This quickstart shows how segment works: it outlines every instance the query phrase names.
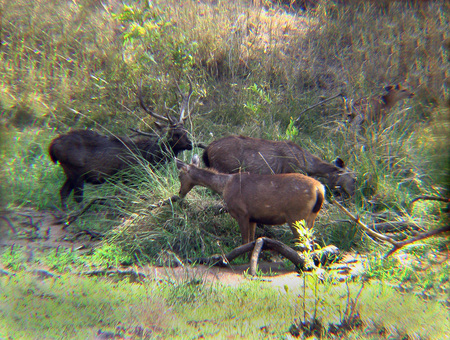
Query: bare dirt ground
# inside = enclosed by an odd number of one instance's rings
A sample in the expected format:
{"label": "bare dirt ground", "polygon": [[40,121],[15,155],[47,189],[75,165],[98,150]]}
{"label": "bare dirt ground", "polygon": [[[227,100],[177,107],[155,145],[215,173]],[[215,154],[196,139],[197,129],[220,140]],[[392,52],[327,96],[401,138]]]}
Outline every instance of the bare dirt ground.
{"label": "bare dirt ground", "polygon": [[[62,218],[53,212],[38,212],[32,209],[21,209],[16,211],[3,211],[0,215],[0,249],[17,245],[26,247],[28,255],[28,261],[31,262],[37,252],[47,249],[54,249],[60,247],[77,250],[81,252],[90,251],[98,245],[100,241],[92,234],[85,232],[73,233],[70,228],[66,228]],[[231,265],[227,267],[212,267],[204,265],[167,267],[147,266],[138,269],[139,274],[158,280],[169,278],[173,280],[198,279],[211,283],[219,283],[231,286],[236,286],[250,278],[246,273],[249,268],[249,263],[240,265]],[[292,269],[286,268],[284,262],[267,262],[261,261],[258,266],[258,271],[263,274],[257,279],[265,281],[276,287],[288,288],[294,290],[299,287],[301,282],[299,274]],[[356,254],[344,254],[340,262],[331,266],[334,270],[327,271],[343,282],[347,277],[360,275],[363,271],[364,257]],[[33,268],[49,270],[43,266],[33,264]],[[120,273],[127,273],[127,268],[119,268]]]}
{"label": "bare dirt ground", "polygon": [[[29,264],[33,271],[39,270],[52,271],[43,265],[33,260],[38,252],[59,247],[76,250],[82,253],[91,251],[100,244],[99,238],[93,233],[86,231],[74,233],[70,227],[66,228],[64,221],[58,213],[46,211],[37,211],[27,208],[14,211],[0,211],[0,250],[18,245],[25,247]],[[188,279],[198,280],[209,283],[218,283],[230,286],[236,286],[252,278],[247,273],[250,264],[232,265],[225,267],[214,267],[203,265],[190,266],[186,265],[160,267],[147,265],[141,268],[119,268],[112,270],[97,271],[97,275],[109,274],[140,277],[144,277],[156,280],[162,280],[166,279],[182,281]],[[254,279],[265,281],[272,286],[294,291],[302,286],[301,278],[292,266],[286,267],[285,262],[280,260],[269,262],[259,260],[258,270],[261,275]],[[330,276],[337,281],[343,282],[348,278],[353,278],[364,274],[364,270],[367,260],[365,256],[357,253],[342,254],[338,262],[317,273],[325,277]],[[450,255],[448,251],[435,255],[433,269],[423,261],[424,271],[440,271],[446,263],[450,263]],[[412,260],[417,271],[422,265],[404,253],[399,252],[394,255],[403,265],[412,267]],[[0,262],[0,270],[10,271]],[[448,292],[448,287],[444,290]],[[447,281],[446,285],[450,286]]]}

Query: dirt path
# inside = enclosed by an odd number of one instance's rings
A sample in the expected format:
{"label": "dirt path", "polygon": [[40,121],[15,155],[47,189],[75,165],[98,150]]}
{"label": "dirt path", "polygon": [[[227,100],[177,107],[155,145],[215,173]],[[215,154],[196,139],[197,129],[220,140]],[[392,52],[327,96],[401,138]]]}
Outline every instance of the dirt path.
{"label": "dirt path", "polygon": [[[26,248],[30,255],[29,258],[33,258],[32,254],[39,251],[61,247],[82,251],[89,251],[97,245],[98,241],[92,239],[91,235],[84,233],[74,234],[62,224],[61,218],[49,212],[37,212],[31,209],[20,209],[22,210],[4,212],[0,221],[0,248],[9,247],[16,245],[20,245]],[[211,283],[219,283],[231,286],[235,286],[249,279],[249,275],[245,275],[249,268],[248,264],[232,265],[228,267],[211,267],[203,265],[193,266],[164,267],[148,266],[140,268],[139,272],[156,280],[166,279],[183,281],[187,279],[200,280]],[[258,271],[263,274],[257,279],[266,281],[277,287],[283,288],[288,287],[291,291],[301,286],[300,277],[297,272],[285,267],[284,262],[259,262]],[[341,282],[350,276],[360,275],[363,271],[364,258],[354,254],[346,254],[340,262],[332,266],[335,270],[328,271]],[[126,267],[121,269],[126,272]],[[46,270],[49,268],[41,268]]]}

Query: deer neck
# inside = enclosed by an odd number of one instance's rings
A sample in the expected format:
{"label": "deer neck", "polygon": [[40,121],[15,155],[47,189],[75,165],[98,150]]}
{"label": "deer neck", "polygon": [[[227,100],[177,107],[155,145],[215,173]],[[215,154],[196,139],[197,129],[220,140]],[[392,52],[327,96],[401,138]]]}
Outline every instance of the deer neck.
{"label": "deer neck", "polygon": [[231,179],[232,175],[228,174],[222,174],[216,173],[212,171],[198,168],[192,168],[189,172],[191,178],[195,185],[198,185],[206,187],[222,195],[225,187],[229,180]]}
{"label": "deer neck", "polygon": [[300,168],[304,171],[310,176],[329,177],[330,174],[336,172],[337,170],[335,165],[329,163],[324,161],[318,157],[312,154],[305,150],[298,148],[296,154],[296,158]]}

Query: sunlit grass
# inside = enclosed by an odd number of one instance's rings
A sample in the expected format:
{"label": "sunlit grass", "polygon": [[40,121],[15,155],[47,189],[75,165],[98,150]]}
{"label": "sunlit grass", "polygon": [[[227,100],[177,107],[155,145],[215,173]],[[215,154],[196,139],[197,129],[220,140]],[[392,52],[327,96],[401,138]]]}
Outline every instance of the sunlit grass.
{"label": "sunlit grass", "polygon": [[[13,336],[18,339],[32,339],[56,337],[60,339],[84,339],[92,337],[99,330],[117,332],[119,324],[131,336],[137,327],[158,337],[184,339],[202,334],[206,337],[242,336],[249,339],[267,338],[274,339],[287,335],[291,325],[304,317],[306,310],[309,319],[316,308],[318,317],[327,328],[328,323],[338,323],[346,306],[349,292],[351,299],[355,299],[361,284],[350,283],[348,288],[343,284],[333,285],[326,283],[315,287],[313,278],[306,280],[307,288],[303,298],[303,278],[298,278],[299,290],[275,289],[268,282],[249,281],[234,287],[204,284],[201,277],[187,277],[179,281],[146,281],[142,284],[96,278],[85,278],[67,274],[52,278],[40,279],[26,272],[18,272],[13,277],[0,277],[0,331],[2,336]],[[449,334],[446,308],[438,302],[426,302],[411,294],[402,294],[387,286],[374,282],[365,286],[358,300],[357,309],[363,317],[364,326],[360,329],[354,329],[348,336],[370,337],[372,332],[386,332],[385,338],[394,332],[433,339],[446,338]]]}

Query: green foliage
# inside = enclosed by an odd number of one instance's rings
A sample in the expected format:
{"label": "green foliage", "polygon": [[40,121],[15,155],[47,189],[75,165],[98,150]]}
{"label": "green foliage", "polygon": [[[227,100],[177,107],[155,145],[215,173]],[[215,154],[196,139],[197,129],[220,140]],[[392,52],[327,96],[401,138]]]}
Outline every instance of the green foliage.
{"label": "green foliage", "polygon": [[285,132],[285,136],[282,136],[283,139],[289,140],[293,140],[299,135],[299,131],[297,127],[296,126],[296,121],[291,117],[290,116],[290,121],[287,127]]}
{"label": "green foliage", "polygon": [[29,127],[20,132],[14,129],[10,129],[5,131],[3,148],[0,151],[3,163],[1,171],[2,185],[6,189],[4,193],[4,200],[12,205],[23,206],[33,206],[39,209],[54,207],[55,201],[55,197],[58,197],[58,188],[57,184],[62,180],[63,176],[59,169],[56,168],[51,161],[47,151],[52,135],[52,131],[41,130],[34,127]]}
{"label": "green foliage", "polygon": [[105,243],[100,247],[96,248],[94,253],[92,257],[93,262],[103,266],[110,267],[118,267],[121,265],[128,265],[132,263],[133,259],[128,253],[124,252],[121,248],[114,244]]}
{"label": "green foliage", "polygon": [[5,267],[10,268],[15,271],[17,271],[23,268],[24,268],[24,264],[25,254],[21,248],[17,246],[13,245],[9,249],[7,248],[2,254],[1,258],[1,262]]}
{"label": "green foliage", "polygon": [[365,276],[369,279],[377,279],[386,282],[391,282],[406,287],[405,289],[413,289],[422,293],[427,292],[435,297],[443,290],[449,290],[449,278],[448,263],[444,263],[440,270],[431,270],[432,265],[437,263],[436,256],[439,252],[429,246],[422,244],[412,244],[404,248],[404,255],[396,257],[391,256],[387,258],[380,257],[382,255],[372,256],[367,260],[366,272]]}
{"label": "green foliage", "polygon": [[73,265],[78,265],[82,263],[82,261],[78,253],[74,252],[75,251],[69,249],[65,249],[61,247],[57,247],[57,248],[49,252],[42,258],[42,262],[50,268],[50,269],[55,270],[60,273],[72,270]]}

